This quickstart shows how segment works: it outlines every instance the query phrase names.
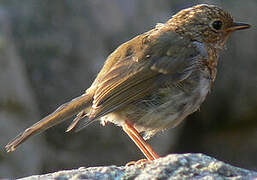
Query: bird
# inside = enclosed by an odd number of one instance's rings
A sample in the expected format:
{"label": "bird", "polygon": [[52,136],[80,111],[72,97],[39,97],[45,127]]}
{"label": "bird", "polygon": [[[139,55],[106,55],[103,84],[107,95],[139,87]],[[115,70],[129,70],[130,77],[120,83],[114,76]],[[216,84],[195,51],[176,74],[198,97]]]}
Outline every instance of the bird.
{"label": "bird", "polygon": [[176,127],[179,124],[189,115],[198,110],[213,86],[217,71],[217,65],[220,53],[224,48],[225,44],[232,32],[245,29],[250,28],[250,24],[235,22],[230,14],[218,6],[205,4],[199,4],[186,9],[181,10],[164,23],[158,23],[153,29],[141,34],[122,44],[108,56],[102,68],[90,87],[80,96],[62,105],[53,112],[21,133],[6,145],[6,152],[12,152],[18,146],[33,135],[39,134],[47,129],[60,123],[74,116],[76,116],[65,132],[79,131],[94,122],[99,120],[101,124],[112,123],[121,127],[134,142],[142,152],[147,160],[151,161],[160,158],[157,154],[146,141],[157,133],[167,129]]}

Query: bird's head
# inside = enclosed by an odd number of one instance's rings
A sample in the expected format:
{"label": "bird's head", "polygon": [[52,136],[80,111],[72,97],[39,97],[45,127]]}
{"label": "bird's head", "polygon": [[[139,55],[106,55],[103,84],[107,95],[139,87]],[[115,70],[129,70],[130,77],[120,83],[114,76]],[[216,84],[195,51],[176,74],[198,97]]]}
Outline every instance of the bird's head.
{"label": "bird's head", "polygon": [[230,34],[235,31],[248,28],[251,26],[248,24],[234,22],[233,18],[229,13],[214,5],[200,4],[187,9],[182,10],[173,16],[167,23],[169,26],[173,26],[175,31],[183,36],[189,37],[194,40],[206,43],[211,43],[223,47]]}

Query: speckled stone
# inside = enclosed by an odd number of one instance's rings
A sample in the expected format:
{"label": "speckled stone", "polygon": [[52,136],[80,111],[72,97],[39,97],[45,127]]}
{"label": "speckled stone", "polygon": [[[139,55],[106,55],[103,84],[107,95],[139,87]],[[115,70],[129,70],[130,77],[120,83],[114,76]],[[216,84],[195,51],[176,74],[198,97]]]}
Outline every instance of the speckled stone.
{"label": "speckled stone", "polygon": [[36,179],[45,180],[51,179],[56,180],[65,180],[69,179],[73,180],[88,179],[104,180],[119,179],[134,179],[138,180],[159,179],[157,180],[166,179],[178,180],[182,179],[217,180],[224,180],[222,179],[231,180],[240,180],[257,179],[257,172],[235,167],[217,160],[211,157],[201,154],[172,154],[149,163],[144,164],[144,166],[140,165],[124,166],[119,167],[115,166],[97,167],[92,167],[88,168],[82,167],[78,169],[61,171],[53,173],[42,175],[38,175],[22,178],[22,180],[32,180]]}

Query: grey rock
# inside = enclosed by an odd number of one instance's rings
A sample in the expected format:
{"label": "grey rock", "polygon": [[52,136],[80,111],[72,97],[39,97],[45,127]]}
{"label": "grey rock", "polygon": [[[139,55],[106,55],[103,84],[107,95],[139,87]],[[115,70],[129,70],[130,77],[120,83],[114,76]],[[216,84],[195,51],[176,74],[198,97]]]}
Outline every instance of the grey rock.
{"label": "grey rock", "polygon": [[62,180],[70,179],[74,180],[85,179],[107,179],[105,180],[114,179],[135,179],[139,180],[154,179],[170,179],[175,180],[184,179],[217,180],[224,180],[222,179],[231,180],[238,180],[257,179],[257,172],[244,169],[236,167],[230,165],[203,154],[173,154],[156,160],[150,163],[146,163],[143,165],[138,164],[129,166],[123,166],[119,167],[115,166],[97,167],[90,167],[88,168],[82,167],[78,169],[61,171],[38,176],[38,175],[22,178],[22,180],[32,180],[36,179],[45,180],[49,179]]}

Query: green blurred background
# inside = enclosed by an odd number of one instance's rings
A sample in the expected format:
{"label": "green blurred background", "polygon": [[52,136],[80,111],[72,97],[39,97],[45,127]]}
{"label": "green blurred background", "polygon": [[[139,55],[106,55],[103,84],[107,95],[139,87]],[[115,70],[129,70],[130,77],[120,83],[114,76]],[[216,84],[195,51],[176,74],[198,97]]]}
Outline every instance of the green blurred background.
{"label": "green blurred background", "polygon": [[77,168],[83,166],[123,165],[132,160],[143,158],[142,154],[120,128],[110,125],[103,127],[95,123],[79,133],[64,134],[68,122],[51,129],[41,135],[34,137],[17,149],[14,153],[8,154],[4,151],[4,145],[21,131],[54,110],[61,104],[83,93],[91,84],[109,54],[122,43],[154,27],[156,23],[166,21],[179,10],[201,3],[215,4],[229,11],[237,21],[247,22],[253,25],[251,29],[233,34],[220,58],[218,73],[214,87],[199,111],[191,115],[177,128],[167,130],[152,138],[149,142],[158,153],[162,156],[172,153],[201,152],[236,166],[257,170],[257,44],[257,0],[216,0],[212,1],[182,0],[96,0],[92,1],[86,0],[0,0],[0,147],[0,177],[19,177],[50,172],[65,169]]}

